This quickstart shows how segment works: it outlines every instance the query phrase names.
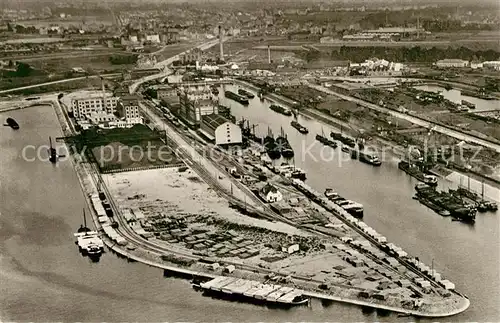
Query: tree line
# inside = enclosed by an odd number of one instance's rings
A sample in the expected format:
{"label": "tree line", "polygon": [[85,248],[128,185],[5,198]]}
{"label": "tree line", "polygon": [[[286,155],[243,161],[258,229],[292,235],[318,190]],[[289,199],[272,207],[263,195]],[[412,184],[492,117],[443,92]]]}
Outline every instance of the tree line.
{"label": "tree line", "polygon": [[[331,51],[330,55],[330,59],[337,60],[346,60],[354,62],[361,62],[374,57],[385,59],[389,61],[400,62],[415,62],[428,63],[437,61],[443,59],[451,59],[449,58],[468,60],[489,61],[498,60],[500,56],[500,52],[491,49],[487,50],[481,50],[475,51],[465,47],[457,47],[439,48],[435,47],[429,48],[424,48],[417,46],[409,48],[407,47],[354,47],[342,46],[340,49]],[[318,59],[318,53],[308,53],[311,57],[305,59]]]}

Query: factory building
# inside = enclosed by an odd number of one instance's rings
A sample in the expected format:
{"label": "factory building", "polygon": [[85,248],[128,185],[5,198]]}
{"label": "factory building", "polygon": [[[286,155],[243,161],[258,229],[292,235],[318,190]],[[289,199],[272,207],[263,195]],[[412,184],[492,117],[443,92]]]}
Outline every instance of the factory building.
{"label": "factory building", "polygon": [[436,62],[435,65],[436,66],[439,68],[464,68],[468,66],[469,65],[469,61],[458,59],[444,59]]}
{"label": "factory building", "polygon": [[194,128],[198,128],[200,125],[202,116],[212,114],[218,114],[218,106],[217,102],[214,98],[208,85],[203,85],[201,86],[196,86],[192,87],[180,88],[180,95],[179,99],[180,103],[179,108],[174,113],[189,125]]}
{"label": "factory building", "polygon": [[110,113],[114,113],[119,99],[115,97],[108,94],[96,93],[83,98],[73,98],[71,101],[71,105],[74,116],[77,119],[84,119],[92,113],[97,113],[101,112]]}
{"label": "factory building", "polygon": [[121,99],[117,105],[116,111],[116,115],[121,119],[125,121],[129,124],[143,124],[143,119],[139,111],[139,107],[138,98],[134,96],[126,96]]}
{"label": "factory building", "polygon": [[170,108],[175,108],[179,106],[180,102],[180,97],[179,92],[177,89],[170,86],[164,86],[157,88],[157,94],[158,98],[162,103],[163,104]]}
{"label": "factory building", "polygon": [[242,135],[241,128],[235,124],[231,122],[222,116],[217,114],[208,114],[201,117],[200,132],[209,139],[215,142],[216,145],[238,145],[242,143]]}

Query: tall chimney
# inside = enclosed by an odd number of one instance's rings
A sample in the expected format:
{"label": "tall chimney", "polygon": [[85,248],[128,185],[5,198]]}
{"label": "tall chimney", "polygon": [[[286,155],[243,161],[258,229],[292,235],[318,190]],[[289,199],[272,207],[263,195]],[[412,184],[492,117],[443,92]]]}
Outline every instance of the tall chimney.
{"label": "tall chimney", "polygon": [[267,50],[268,48],[268,63],[271,64],[271,52],[269,44]]}
{"label": "tall chimney", "polygon": [[221,25],[218,26],[219,34],[219,38],[220,56],[220,61],[224,61],[223,44],[223,34]]}

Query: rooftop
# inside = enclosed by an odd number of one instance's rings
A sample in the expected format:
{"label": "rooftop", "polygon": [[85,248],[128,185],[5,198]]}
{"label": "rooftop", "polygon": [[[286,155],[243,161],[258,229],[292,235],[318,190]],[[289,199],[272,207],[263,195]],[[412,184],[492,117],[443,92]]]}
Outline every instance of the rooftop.
{"label": "rooftop", "polygon": [[202,118],[202,122],[214,130],[221,125],[227,122],[229,122],[227,119],[222,116],[218,114],[210,114],[208,115],[203,115]]}

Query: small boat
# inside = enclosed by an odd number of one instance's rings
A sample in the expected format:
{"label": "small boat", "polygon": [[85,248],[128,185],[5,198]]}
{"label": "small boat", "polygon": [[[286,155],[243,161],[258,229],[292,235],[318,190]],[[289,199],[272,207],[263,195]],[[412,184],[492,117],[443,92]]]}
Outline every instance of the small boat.
{"label": "small boat", "polygon": [[251,99],[255,97],[255,95],[243,89],[238,89],[238,94],[240,95],[248,98]]}
{"label": "small boat", "polygon": [[6,119],[6,126],[8,126],[15,130],[18,130],[19,129],[19,125],[14,119],[9,117],[9,118]]}

